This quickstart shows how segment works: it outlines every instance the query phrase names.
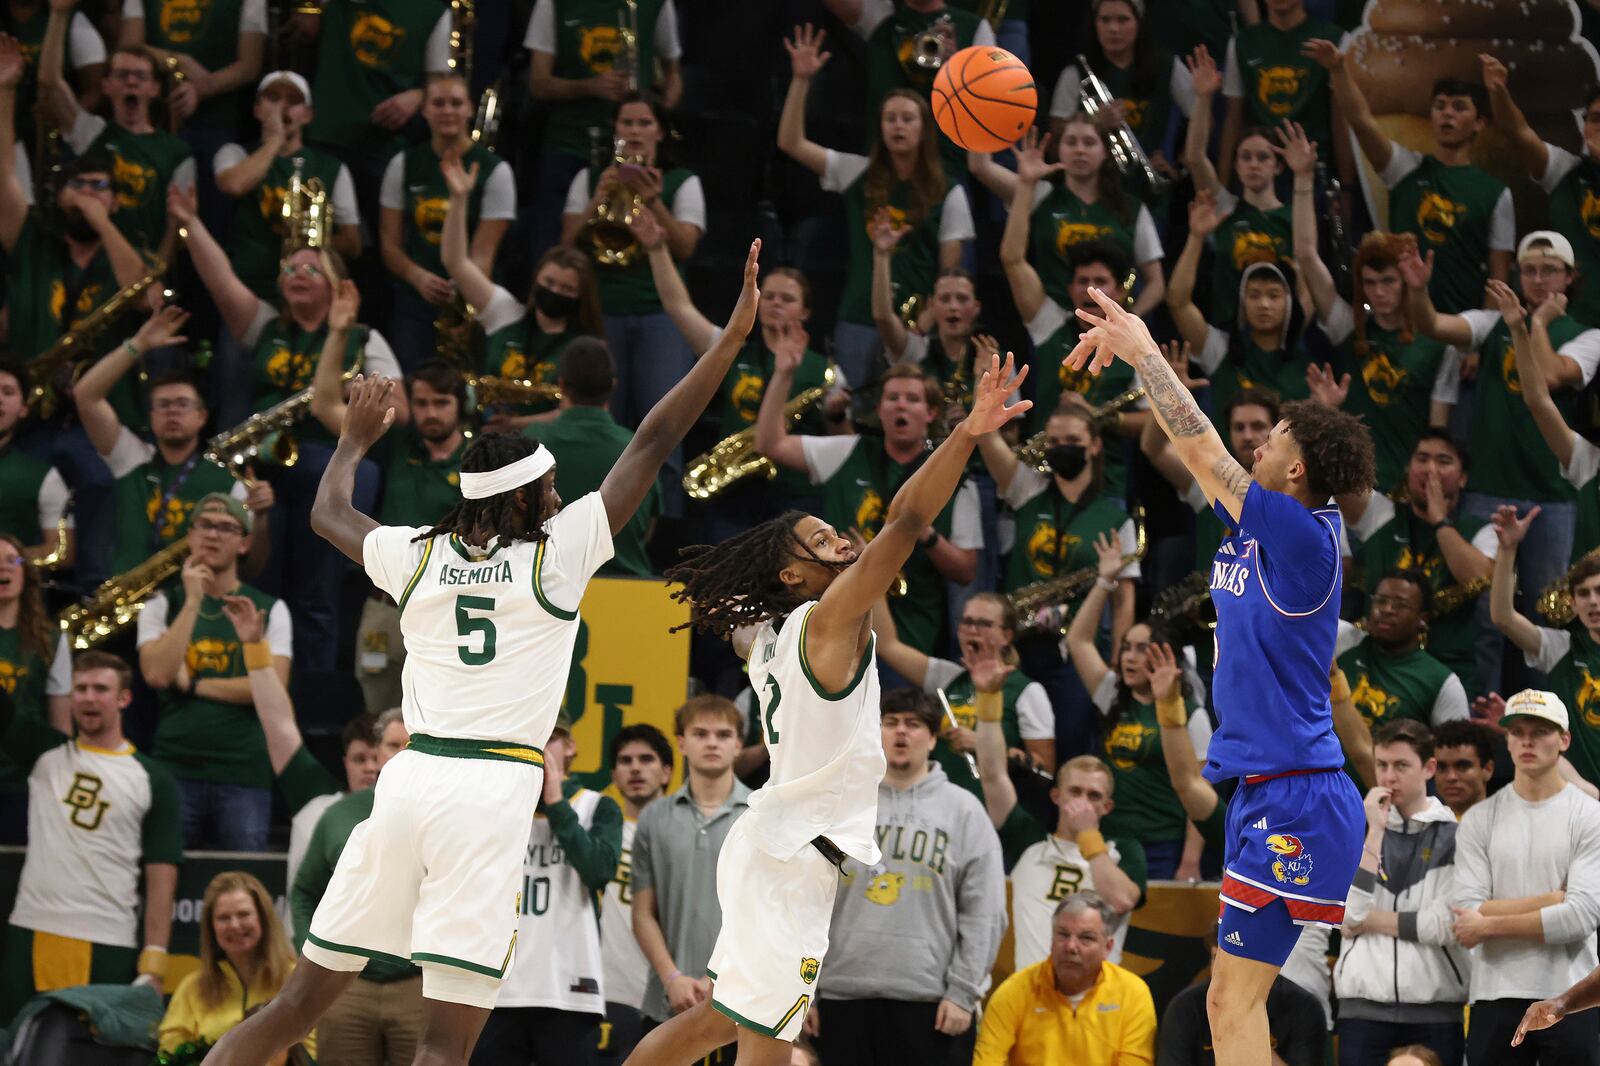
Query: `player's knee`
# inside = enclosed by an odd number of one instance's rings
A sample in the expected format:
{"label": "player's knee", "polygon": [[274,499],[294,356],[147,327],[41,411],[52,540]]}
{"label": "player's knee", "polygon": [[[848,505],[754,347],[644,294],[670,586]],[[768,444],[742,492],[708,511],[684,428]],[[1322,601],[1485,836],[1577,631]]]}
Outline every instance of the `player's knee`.
{"label": "player's knee", "polygon": [[730,1043],[737,1039],[738,1030],[736,1024],[728,1017],[716,1009],[709,999],[697,1004],[687,1013],[694,1023],[697,1035],[707,1041],[715,1040],[718,1047]]}
{"label": "player's knee", "polygon": [[1207,1014],[1214,1031],[1236,1022],[1257,1006],[1253,990],[1243,982],[1229,980],[1225,975],[1214,972],[1207,990],[1206,999]]}

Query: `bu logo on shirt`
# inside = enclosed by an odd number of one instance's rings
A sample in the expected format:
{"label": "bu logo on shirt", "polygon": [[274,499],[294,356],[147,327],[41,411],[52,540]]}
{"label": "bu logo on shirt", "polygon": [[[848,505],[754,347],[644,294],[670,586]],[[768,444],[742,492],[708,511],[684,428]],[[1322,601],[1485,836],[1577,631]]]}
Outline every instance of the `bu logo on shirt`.
{"label": "bu logo on shirt", "polygon": [[78,772],[75,776],[66,796],[61,801],[73,810],[69,818],[75,826],[92,831],[97,830],[110,803],[99,798],[103,785],[102,780],[93,774]]}
{"label": "bu logo on shirt", "polygon": [[1293,883],[1297,885],[1309,884],[1313,863],[1298,837],[1288,834],[1273,834],[1266,837],[1265,846],[1279,857],[1272,863],[1272,872],[1280,883]]}

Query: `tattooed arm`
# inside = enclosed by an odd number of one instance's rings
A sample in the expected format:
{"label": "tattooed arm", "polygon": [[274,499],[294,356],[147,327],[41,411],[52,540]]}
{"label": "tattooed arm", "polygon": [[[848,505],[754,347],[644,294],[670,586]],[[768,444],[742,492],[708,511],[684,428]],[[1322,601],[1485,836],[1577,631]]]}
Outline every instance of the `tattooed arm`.
{"label": "tattooed arm", "polygon": [[1251,477],[1234,458],[1212,424],[1162,354],[1141,319],[1127,311],[1093,287],[1089,291],[1104,312],[1103,318],[1081,309],[1076,312],[1088,328],[1066,361],[1075,371],[1087,364],[1095,374],[1119,358],[1132,365],[1139,375],[1152,411],[1171,442],[1171,451],[1191,473],[1209,501],[1220,501],[1231,516],[1237,521]]}

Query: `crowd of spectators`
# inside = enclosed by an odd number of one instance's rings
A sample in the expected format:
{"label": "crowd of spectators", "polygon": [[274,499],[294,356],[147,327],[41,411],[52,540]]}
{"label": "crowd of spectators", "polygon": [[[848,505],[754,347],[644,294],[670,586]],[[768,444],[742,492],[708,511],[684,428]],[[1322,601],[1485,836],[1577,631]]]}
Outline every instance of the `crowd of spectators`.
{"label": "crowd of spectators", "polygon": [[[759,328],[601,572],[649,580],[686,544],[718,540],[793,508],[870,541],[896,490],[955,422],[991,352],[1017,352],[1033,410],[982,441],[967,477],[875,614],[887,773],[879,791],[879,867],[849,862],[796,1064],[1213,1062],[1200,984],[1157,1007],[1125,940],[1151,882],[1215,880],[1228,799],[1200,775],[1213,725],[1207,591],[1223,526],[1166,442],[1125,363],[1094,377],[1063,365],[1095,286],[1141,313],[1246,470],[1289,400],[1359,412],[1377,443],[1378,484],[1338,501],[1348,538],[1332,705],[1349,772],[1367,793],[1368,836],[1340,930],[1308,928],[1269,999],[1275,1062],[1365,1064],[1600,1063],[1600,1018],[1580,1013],[1508,1047],[1523,1011],[1595,969],[1600,900],[1600,429],[1600,33],[1600,4],[1570,0],[1081,0],[1057,5],[1016,0],[0,0],[0,843],[28,847],[0,958],[0,1026],[28,1013],[35,993],[130,982],[170,997],[156,1033],[166,1062],[187,1062],[278,988],[387,758],[402,747],[400,606],[310,530],[309,513],[356,372],[404,379],[396,426],[357,474],[355,504],[387,525],[431,526],[457,499],[460,455],[476,433],[522,433],[552,449],[563,500],[595,490],[641,418],[717,338],[751,237],[764,239]],[[740,663],[721,642],[696,637],[671,736],[637,723],[607,737],[605,794],[575,781],[570,720],[552,737],[525,865],[521,943],[474,1063],[619,1063],[647,1029],[710,995],[718,848],[765,775],[766,753]],[[960,47],[999,44],[1030,64],[1041,101],[1035,129],[1005,153],[967,153],[937,129],[928,102],[937,63]],[[410,1062],[422,982],[410,959],[376,958],[296,1056],[334,1066]],[[167,981],[174,889],[184,850],[288,851],[288,908],[246,872],[220,874],[203,895],[198,971]],[[144,603],[135,621],[86,651],[56,624],[112,580]],[[282,405],[296,420],[250,449],[210,450],[208,440]],[[737,437],[731,463],[691,459]]]}

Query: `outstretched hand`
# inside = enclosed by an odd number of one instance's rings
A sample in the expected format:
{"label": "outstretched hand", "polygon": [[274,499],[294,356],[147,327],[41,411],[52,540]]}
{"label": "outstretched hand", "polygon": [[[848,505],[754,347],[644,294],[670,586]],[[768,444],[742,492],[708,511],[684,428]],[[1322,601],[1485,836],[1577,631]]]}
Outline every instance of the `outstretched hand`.
{"label": "outstretched hand", "polygon": [[1501,550],[1515,549],[1524,539],[1529,527],[1543,508],[1535,504],[1524,517],[1518,518],[1516,506],[1507,504],[1498,507],[1493,515],[1492,520]]}
{"label": "outstretched hand", "polygon": [[348,399],[340,436],[341,442],[348,440],[365,451],[380,439],[394,421],[396,414],[394,395],[395,381],[381,376],[358,376],[353,381]]}
{"label": "outstretched hand", "polygon": [[970,412],[958,428],[975,438],[996,430],[1012,419],[1031,409],[1032,401],[1021,400],[1014,404],[1007,404],[1005,400],[1015,392],[1027,375],[1029,368],[1025,365],[1013,375],[1014,355],[1007,353],[1003,365],[998,354],[991,355],[988,369],[984,371],[974,390]]}
{"label": "outstretched hand", "polygon": [[223,595],[222,600],[222,611],[232,624],[241,644],[256,643],[264,639],[265,623],[265,615],[249,597],[240,595]]}
{"label": "outstretched hand", "polygon": [[452,198],[464,198],[469,196],[475,186],[479,172],[479,162],[473,162],[469,168],[463,168],[460,153],[450,153],[440,160],[440,169]]}
{"label": "outstretched hand", "polygon": [[1082,371],[1087,366],[1090,373],[1096,375],[1113,364],[1118,356],[1133,366],[1143,356],[1161,351],[1144,323],[1139,317],[1124,309],[1118,302],[1098,288],[1091,285],[1086,291],[1100,308],[1105,317],[1098,317],[1092,312],[1082,308],[1074,309],[1078,318],[1090,328],[1083,332],[1077,344],[1066,357],[1066,365],[1074,371]]}
{"label": "outstretched hand", "polygon": [[1546,1029],[1558,1023],[1567,1014],[1567,1007],[1561,997],[1538,1001],[1529,1006],[1511,1041],[1511,1047],[1520,1046],[1528,1032]]}
{"label": "outstretched hand", "polygon": [[738,300],[725,328],[727,332],[741,338],[747,336],[755,322],[759,298],[759,257],[762,243],[759,238],[751,242],[744,270],[743,286]]}

